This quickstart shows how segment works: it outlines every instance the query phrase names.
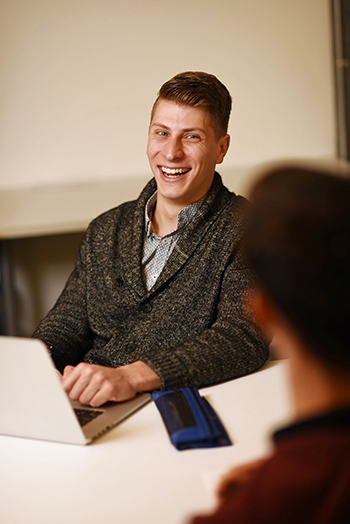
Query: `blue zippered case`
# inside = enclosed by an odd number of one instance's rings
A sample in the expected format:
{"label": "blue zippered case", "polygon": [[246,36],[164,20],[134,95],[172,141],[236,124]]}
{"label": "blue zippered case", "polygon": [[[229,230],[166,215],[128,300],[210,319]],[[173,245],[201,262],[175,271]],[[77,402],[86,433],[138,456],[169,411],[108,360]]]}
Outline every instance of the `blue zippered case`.
{"label": "blue zippered case", "polygon": [[151,395],[161,415],[169,435],[172,444],[179,450],[194,448],[204,448],[233,445],[226,431],[217,414],[208,401],[200,395],[197,388],[182,388],[180,389],[154,393]]}

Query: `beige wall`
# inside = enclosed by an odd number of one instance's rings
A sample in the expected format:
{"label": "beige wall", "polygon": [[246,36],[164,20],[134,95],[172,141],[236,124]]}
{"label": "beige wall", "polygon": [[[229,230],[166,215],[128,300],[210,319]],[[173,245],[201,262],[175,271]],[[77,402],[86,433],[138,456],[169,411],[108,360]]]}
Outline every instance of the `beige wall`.
{"label": "beige wall", "polygon": [[[336,145],[329,0],[0,0],[0,189],[116,178],[135,177],[135,197],[139,189],[137,180],[149,173],[145,150],[150,108],[161,84],[176,73],[185,70],[204,70],[215,74],[228,86],[234,100],[230,128],[232,139],[231,148],[220,170],[228,187],[245,194],[254,165],[271,159],[288,157],[333,158]],[[79,237],[71,236],[15,241],[14,250],[18,319],[21,334],[28,334],[56,299],[73,265]]]}
{"label": "beige wall", "polygon": [[239,179],[247,169],[259,162],[277,157],[332,156],[335,151],[335,139],[330,19],[328,0],[76,0],[0,0],[0,188],[60,182],[143,175],[149,172],[145,151],[149,111],[160,85],[177,72],[192,69],[215,73],[230,88],[234,101],[231,123],[232,145],[221,171],[229,177],[230,185],[239,190],[245,182]]}

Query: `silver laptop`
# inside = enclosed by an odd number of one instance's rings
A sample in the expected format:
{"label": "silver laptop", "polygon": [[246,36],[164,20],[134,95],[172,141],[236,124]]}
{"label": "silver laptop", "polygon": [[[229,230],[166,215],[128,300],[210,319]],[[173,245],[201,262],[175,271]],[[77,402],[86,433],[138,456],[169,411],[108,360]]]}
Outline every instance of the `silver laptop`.
{"label": "silver laptop", "polygon": [[151,397],[148,393],[139,394],[133,399],[119,403],[108,403],[99,408],[92,408],[70,400],[62,387],[51,357],[44,343],[41,340],[15,337],[0,336],[0,434],[5,435],[76,444],[88,444],[119,423],[149,401]]}

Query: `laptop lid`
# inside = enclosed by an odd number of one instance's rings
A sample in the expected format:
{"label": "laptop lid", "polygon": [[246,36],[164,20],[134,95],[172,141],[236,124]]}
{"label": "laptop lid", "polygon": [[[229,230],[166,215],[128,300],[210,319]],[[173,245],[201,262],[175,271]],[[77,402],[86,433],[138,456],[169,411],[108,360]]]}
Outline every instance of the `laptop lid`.
{"label": "laptop lid", "polygon": [[[108,403],[96,409],[88,406],[83,406],[78,402],[71,402],[61,385],[59,378],[51,357],[44,343],[37,339],[14,337],[0,336],[0,434],[6,435],[77,444],[88,444],[116,425],[149,401],[151,397],[148,393],[139,394],[133,399],[119,403]],[[79,423],[75,410],[81,410],[93,412],[95,418],[83,425]]]}

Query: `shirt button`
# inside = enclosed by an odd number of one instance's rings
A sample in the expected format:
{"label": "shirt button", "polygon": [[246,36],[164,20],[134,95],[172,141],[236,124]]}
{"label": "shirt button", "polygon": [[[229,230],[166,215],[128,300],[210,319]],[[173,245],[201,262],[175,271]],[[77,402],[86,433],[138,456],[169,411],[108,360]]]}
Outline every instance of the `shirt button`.
{"label": "shirt button", "polygon": [[128,345],[128,349],[129,351],[133,351],[135,350],[137,346],[136,347],[136,343],[132,342],[129,342]]}

